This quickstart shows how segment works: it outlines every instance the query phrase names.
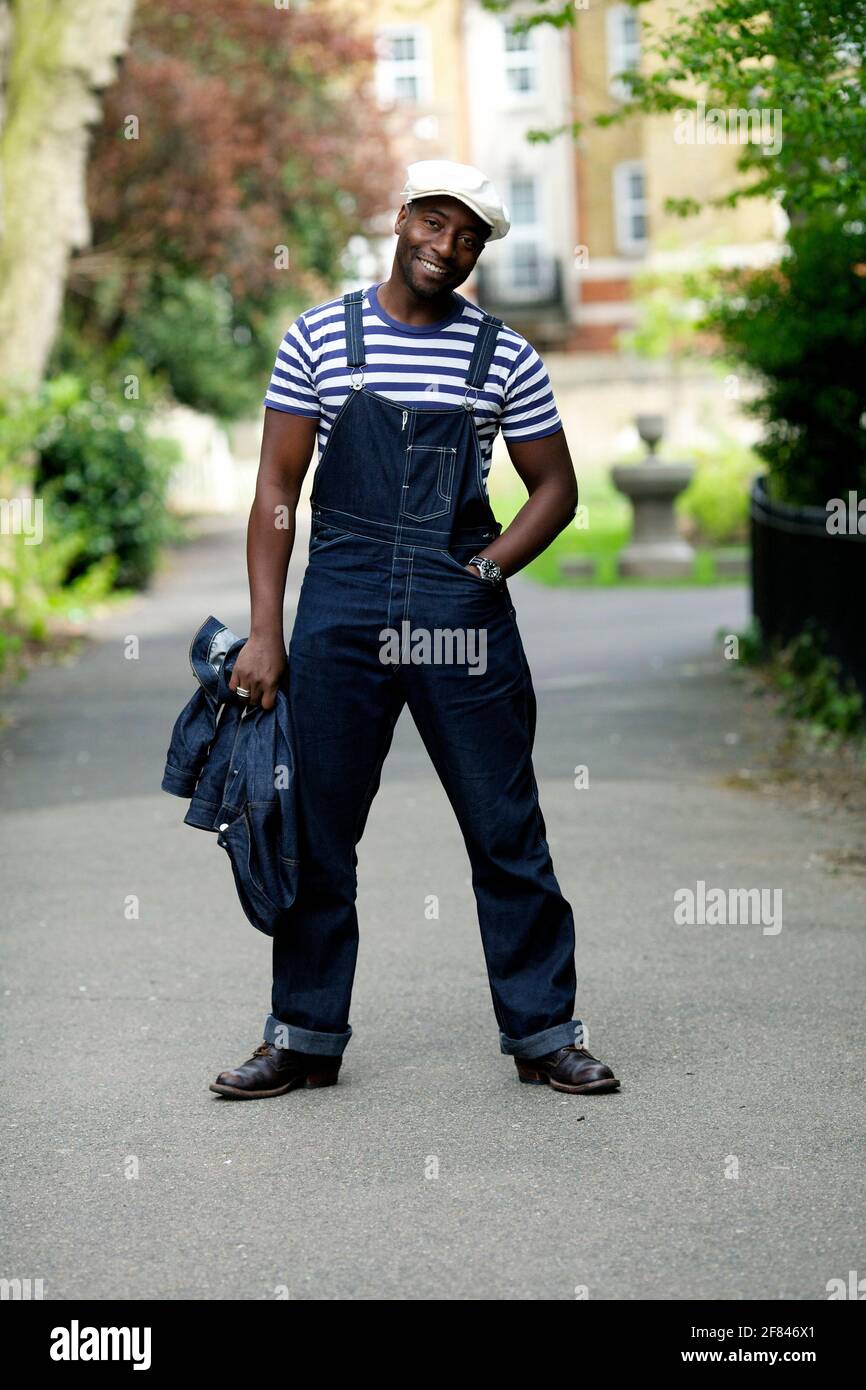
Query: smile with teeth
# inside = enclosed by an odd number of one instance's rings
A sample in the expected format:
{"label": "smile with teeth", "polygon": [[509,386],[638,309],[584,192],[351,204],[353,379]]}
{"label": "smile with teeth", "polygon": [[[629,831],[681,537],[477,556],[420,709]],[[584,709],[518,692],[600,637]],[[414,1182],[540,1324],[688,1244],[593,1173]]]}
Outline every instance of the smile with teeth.
{"label": "smile with teeth", "polygon": [[419,256],[418,258],[422,266],[431,273],[441,276],[448,274],[446,270],[427,260]]}

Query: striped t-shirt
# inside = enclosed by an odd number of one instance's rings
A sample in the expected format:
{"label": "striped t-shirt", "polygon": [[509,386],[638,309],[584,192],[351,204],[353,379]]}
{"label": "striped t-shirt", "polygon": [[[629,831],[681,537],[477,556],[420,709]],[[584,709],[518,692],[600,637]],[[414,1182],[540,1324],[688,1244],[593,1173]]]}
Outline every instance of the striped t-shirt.
{"label": "striped t-shirt", "polygon": [[[365,355],[364,386],[394,402],[424,407],[457,406],[463,403],[470,360],[482,315],[477,306],[455,292],[453,312],[433,325],[409,326],[389,316],[379,303],[376,286],[369,286],[363,296],[363,322]],[[263,402],[266,407],[319,419],[318,452],[322,454],[332,425],[351,388],[346,353],[344,310],[340,297],[302,313],[289,328],[277,352],[274,370]],[[484,480],[489,470],[494,439],[499,428],[506,440],[536,440],[562,428],[548,374],[538,353],[520,334],[504,325],[499,329],[494,356],[483,388],[478,391],[474,412],[481,447]]]}

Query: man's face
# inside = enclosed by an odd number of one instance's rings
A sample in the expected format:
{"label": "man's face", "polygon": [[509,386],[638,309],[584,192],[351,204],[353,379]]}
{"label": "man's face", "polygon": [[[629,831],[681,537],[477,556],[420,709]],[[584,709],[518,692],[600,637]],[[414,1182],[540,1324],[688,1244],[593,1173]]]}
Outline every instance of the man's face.
{"label": "man's face", "polygon": [[435,195],[430,197],[413,201],[411,208],[402,206],[395,225],[398,241],[395,256],[395,262],[407,286],[420,298],[433,298],[460,285],[468,278],[482,250],[490,228],[463,203],[452,197]]}

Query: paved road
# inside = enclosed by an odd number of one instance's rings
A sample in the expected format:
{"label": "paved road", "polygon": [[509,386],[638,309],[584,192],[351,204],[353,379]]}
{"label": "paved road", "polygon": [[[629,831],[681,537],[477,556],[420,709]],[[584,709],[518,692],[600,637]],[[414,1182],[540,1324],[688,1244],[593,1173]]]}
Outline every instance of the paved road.
{"label": "paved road", "polygon": [[[539,696],[537,767],[557,873],[578,917],[579,1011],[590,1025],[592,1050],[613,1064],[624,1085],[616,1097],[571,1097],[517,1084],[513,1063],[499,1054],[462,842],[413,728],[404,715],[369,824],[360,861],[361,952],[352,1021],[355,1031],[339,1087],[253,1104],[226,1104],[206,1089],[217,1070],[250,1055],[269,1005],[269,943],[247,924],[236,903],[228,863],[212,838],[182,825],[183,804],[158,788],[171,724],[192,689],[186,654],[191,633],[211,611],[241,632],[247,622],[242,523],[229,523],[172,555],[152,592],[99,624],[95,642],[71,665],[41,669],[3,702],[10,725],[1,733],[3,854],[6,1234],[2,1275],[44,1279],[46,1298],[271,1298],[284,1285],[292,1299],[564,1299],[584,1285],[594,1299],[824,1298],[827,1280],[863,1266],[859,1234],[860,994],[864,956],[862,879],[826,873],[818,856],[845,837],[844,823],[729,788],[724,779],[761,750],[744,742],[741,696],[712,640],[717,628],[736,629],[746,618],[742,589],[546,592],[518,580],[511,586]],[[702,879],[710,886],[781,888],[784,927],[674,925],[673,892]],[[426,894],[440,895],[440,920],[424,919]],[[140,638],[140,659],[123,659],[127,634]],[[123,905],[134,893],[141,916],[127,921]],[[576,766],[588,766],[589,787],[574,788]],[[301,574],[297,559],[290,574],[290,604]]]}

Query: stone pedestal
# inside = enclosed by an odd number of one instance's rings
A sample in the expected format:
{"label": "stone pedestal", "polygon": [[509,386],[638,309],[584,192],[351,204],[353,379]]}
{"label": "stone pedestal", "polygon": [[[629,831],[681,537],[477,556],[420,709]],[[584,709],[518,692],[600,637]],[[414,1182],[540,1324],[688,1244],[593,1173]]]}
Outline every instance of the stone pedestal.
{"label": "stone pedestal", "polygon": [[633,534],[629,543],[619,556],[618,568],[621,577],[672,578],[689,576],[696,556],[693,548],[677,534],[674,500],[688,485],[694,475],[694,465],[690,463],[668,463],[652,459],[635,465],[615,464],[610,473],[615,487],[632,501],[634,516]]}

